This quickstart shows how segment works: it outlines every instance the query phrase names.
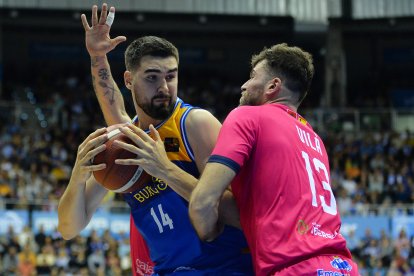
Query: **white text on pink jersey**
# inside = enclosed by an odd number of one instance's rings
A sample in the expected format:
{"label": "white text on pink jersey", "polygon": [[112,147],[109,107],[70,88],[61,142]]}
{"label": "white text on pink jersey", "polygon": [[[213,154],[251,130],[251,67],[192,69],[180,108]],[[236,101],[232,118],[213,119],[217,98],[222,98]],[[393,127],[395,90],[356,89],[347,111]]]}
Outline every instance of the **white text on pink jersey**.
{"label": "white text on pink jersey", "polygon": [[313,133],[312,135],[309,133],[300,128],[296,125],[297,131],[298,131],[298,135],[301,141],[306,145],[316,151],[322,155],[321,144],[321,143],[318,136]]}

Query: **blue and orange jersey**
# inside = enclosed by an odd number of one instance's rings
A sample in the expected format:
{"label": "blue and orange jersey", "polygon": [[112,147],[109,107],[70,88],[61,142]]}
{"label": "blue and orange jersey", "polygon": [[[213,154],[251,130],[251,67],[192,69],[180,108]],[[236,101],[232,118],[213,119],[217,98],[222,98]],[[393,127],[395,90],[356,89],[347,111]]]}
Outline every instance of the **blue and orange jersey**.
{"label": "blue and orange jersey", "polygon": [[[131,207],[131,213],[135,225],[146,242],[149,249],[151,260],[155,263],[154,272],[160,274],[167,274],[180,271],[194,271],[193,275],[204,275],[206,272],[227,275],[235,274],[240,275],[252,275],[251,257],[247,250],[247,244],[241,230],[226,225],[223,233],[213,242],[204,242],[199,239],[190,221],[188,213],[188,202],[169,187],[168,183],[154,177],[144,187],[131,193],[125,194],[124,198]],[[185,125],[185,121],[189,113],[194,107],[185,103],[178,98],[174,110],[170,117],[155,127],[163,140],[169,159],[182,169],[197,178],[200,174],[195,162],[192,148],[188,141]],[[139,119],[135,118],[134,123]]]}

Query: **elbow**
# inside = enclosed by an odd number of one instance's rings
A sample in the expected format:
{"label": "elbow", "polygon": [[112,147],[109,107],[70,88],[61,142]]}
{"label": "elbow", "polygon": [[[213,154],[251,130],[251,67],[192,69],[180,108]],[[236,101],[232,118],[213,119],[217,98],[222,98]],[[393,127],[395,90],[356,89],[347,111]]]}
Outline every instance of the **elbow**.
{"label": "elbow", "polygon": [[197,222],[200,221],[202,214],[203,207],[202,207],[200,203],[192,200],[190,200],[189,205],[189,216],[191,221],[196,229],[197,229]]}
{"label": "elbow", "polygon": [[212,221],[206,219],[206,208],[202,204],[194,202],[190,202],[189,209],[189,211],[190,219],[197,234],[200,239],[200,240],[208,242],[213,240],[216,236],[217,235],[214,235],[215,231],[214,226],[214,222],[212,226]]}
{"label": "elbow", "polygon": [[220,230],[219,232],[218,228],[216,224],[211,227],[210,227],[207,225],[202,225],[199,227],[195,227],[197,234],[200,240],[204,242],[211,242],[215,239],[216,239],[219,234]]}
{"label": "elbow", "polygon": [[74,237],[78,235],[78,232],[74,231],[71,231],[68,227],[61,223],[58,223],[57,230],[61,235],[64,240],[70,240],[74,238]]}
{"label": "elbow", "polygon": [[218,236],[215,233],[215,231],[210,231],[201,230],[201,231],[196,233],[198,234],[200,240],[204,242],[211,242]]}
{"label": "elbow", "polygon": [[212,240],[212,236],[210,231],[209,231],[202,225],[198,224],[193,222],[193,225],[196,232],[200,240],[204,242],[208,242]]}

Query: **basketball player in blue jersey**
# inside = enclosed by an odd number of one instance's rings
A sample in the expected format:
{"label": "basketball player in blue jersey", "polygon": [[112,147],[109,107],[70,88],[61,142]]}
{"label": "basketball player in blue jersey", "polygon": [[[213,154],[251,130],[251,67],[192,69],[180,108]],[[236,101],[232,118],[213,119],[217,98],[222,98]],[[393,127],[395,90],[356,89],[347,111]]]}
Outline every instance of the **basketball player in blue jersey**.
{"label": "basketball player in blue jersey", "polygon": [[[217,119],[208,112],[185,103],[177,97],[178,68],[179,58],[177,48],[167,40],[153,36],[140,37],[129,45],[125,53],[126,70],[124,74],[125,86],[131,91],[136,114],[133,120],[127,115],[121,93],[113,79],[106,54],[127,38],[123,37],[110,38],[109,32],[114,16],[115,9],[111,8],[107,16],[107,5],[103,4],[99,20],[96,5],[92,9],[92,27],[88,23],[84,14],[82,20],[86,34],[86,45],[91,58],[92,76],[95,91],[106,121],[108,125],[132,122],[131,128],[121,128],[122,132],[129,136],[137,145],[118,144],[120,146],[137,154],[137,160],[117,160],[118,164],[126,165],[139,164],[153,177],[144,188],[122,195],[130,206],[133,223],[131,231],[131,252],[134,275],[181,275],[253,275],[251,257],[248,251],[239,223],[236,205],[230,192],[226,193],[220,205],[222,232],[218,239],[211,242],[204,242],[199,239],[189,220],[188,211],[188,200],[214,146],[221,126]],[[65,239],[71,239],[84,229],[107,192],[94,178],[91,172],[104,168],[105,164],[91,165],[90,160],[105,148],[107,129],[94,131],[79,147],[77,157],[68,186],[60,200],[58,209],[59,221],[58,229]],[[154,266],[148,261],[146,246],[148,246],[150,258]]]}

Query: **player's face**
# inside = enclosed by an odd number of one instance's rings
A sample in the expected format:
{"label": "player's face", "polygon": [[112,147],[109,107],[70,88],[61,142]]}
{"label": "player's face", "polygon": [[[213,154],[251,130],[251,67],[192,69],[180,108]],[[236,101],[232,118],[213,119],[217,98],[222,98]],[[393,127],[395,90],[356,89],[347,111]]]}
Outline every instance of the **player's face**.
{"label": "player's face", "polygon": [[243,84],[241,88],[242,92],[240,100],[240,105],[261,105],[265,103],[265,99],[264,94],[266,85],[269,80],[268,73],[266,69],[266,61],[264,60],[260,62],[252,69],[249,80]]}
{"label": "player's face", "polygon": [[178,71],[178,65],[177,60],[173,57],[162,57],[144,56],[141,60],[139,68],[132,73],[132,77],[131,88],[135,107],[141,108],[146,114],[155,119],[160,120],[164,120],[172,113],[177,97]]}

